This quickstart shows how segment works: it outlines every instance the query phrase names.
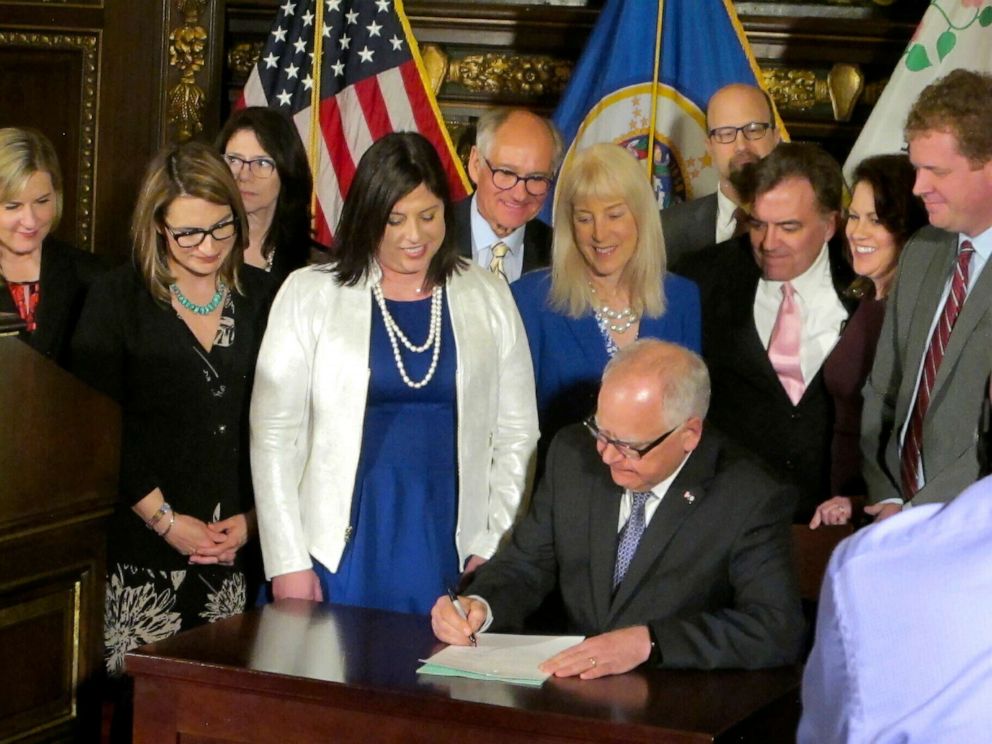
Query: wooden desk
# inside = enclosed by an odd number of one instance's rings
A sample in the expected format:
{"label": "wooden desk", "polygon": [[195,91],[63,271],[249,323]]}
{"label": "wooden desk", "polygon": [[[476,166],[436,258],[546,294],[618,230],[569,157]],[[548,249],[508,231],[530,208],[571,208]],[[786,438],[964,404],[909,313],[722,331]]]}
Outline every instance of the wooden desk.
{"label": "wooden desk", "polygon": [[134,744],[248,742],[457,742],[461,744],[559,743],[572,741],[625,742],[792,741],[798,717],[798,669],[789,668],[752,672],[684,672],[652,670],[586,682],[572,679],[550,680],[540,688],[414,674],[419,660],[434,652],[436,646],[426,618],[345,607],[325,607],[302,601],[287,600],[141,648],[127,657],[127,669],[135,678]]}

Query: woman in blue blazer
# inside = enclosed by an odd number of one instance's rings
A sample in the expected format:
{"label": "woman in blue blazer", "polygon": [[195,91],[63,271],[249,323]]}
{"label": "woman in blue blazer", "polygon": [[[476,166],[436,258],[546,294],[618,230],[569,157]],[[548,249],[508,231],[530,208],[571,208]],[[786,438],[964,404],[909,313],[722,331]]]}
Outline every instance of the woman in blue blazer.
{"label": "woman in blue blazer", "polygon": [[615,144],[597,144],[576,154],[561,175],[557,188],[551,268],[528,273],[511,285],[528,337],[534,367],[541,432],[541,448],[544,452],[557,430],[594,412],[600,378],[605,365],[616,351],[641,337],[660,338],[700,352],[700,303],[697,287],[689,280],[668,273],[658,207],[642,165],[625,149]]}

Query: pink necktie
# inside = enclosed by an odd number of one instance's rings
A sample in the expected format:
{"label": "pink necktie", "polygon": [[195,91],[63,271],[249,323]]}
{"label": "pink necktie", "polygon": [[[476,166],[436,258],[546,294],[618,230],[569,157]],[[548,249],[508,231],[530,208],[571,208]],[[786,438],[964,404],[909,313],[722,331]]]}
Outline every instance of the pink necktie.
{"label": "pink necktie", "polygon": [[785,282],[781,288],[783,298],[774,324],[768,349],[769,359],[782,385],[793,404],[797,405],[804,394],[805,386],[800,360],[800,345],[802,322],[801,314],[794,298],[794,290],[790,282]]}
{"label": "pink necktie", "polygon": [[966,298],[970,269],[970,261],[975,248],[969,241],[962,241],[959,251],[949,293],[926,350],[920,382],[903,444],[901,456],[901,482],[904,500],[910,501],[918,490],[918,470],[921,458],[923,426],[934,382],[953,328]]}

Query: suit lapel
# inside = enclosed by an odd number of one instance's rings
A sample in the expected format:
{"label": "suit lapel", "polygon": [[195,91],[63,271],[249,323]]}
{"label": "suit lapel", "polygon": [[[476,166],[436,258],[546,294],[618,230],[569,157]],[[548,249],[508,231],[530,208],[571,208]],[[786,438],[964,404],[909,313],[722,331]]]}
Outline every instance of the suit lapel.
{"label": "suit lapel", "polygon": [[[957,241],[956,236],[949,235],[931,248],[930,259],[915,296],[906,299],[914,303],[912,313],[910,317],[905,356],[906,362],[919,365],[922,360],[929,342],[931,325],[938,307],[947,278],[952,257],[956,249]],[[896,411],[896,421],[905,421],[908,415],[909,407],[916,400],[912,393],[915,384],[918,367],[906,370],[901,383],[908,390],[907,394],[899,396],[899,407]],[[989,280],[989,276],[984,276],[980,279]]]}
{"label": "suit lapel", "polygon": [[471,260],[472,256],[471,213],[472,196],[470,195],[453,205],[455,241],[458,247],[459,254]]}
{"label": "suit lapel", "polygon": [[948,343],[931,392],[931,398],[935,397],[953,372],[956,363],[982,317],[988,312],[992,298],[992,270],[988,270],[991,263],[987,262],[971,291],[969,293],[956,321]]}
{"label": "suit lapel", "polygon": [[32,345],[43,349],[59,339],[54,339],[56,331],[64,326],[64,316],[70,312],[70,298],[74,290],[74,279],[71,262],[54,244],[45,244],[42,249],[40,276],[40,282],[43,289],[39,301],[36,320],[38,325]]}
{"label": "suit lapel", "polygon": [[619,615],[645,582],[657,563],[661,560],[671,541],[684,525],[706,494],[705,484],[713,474],[717,449],[715,441],[705,435],[666,493],[642,536],[636,552],[611,604],[606,627]]}
{"label": "suit lapel", "polygon": [[619,508],[622,491],[610,478],[609,470],[601,462],[596,470],[598,477],[587,484],[587,497],[589,501],[589,522],[590,568],[591,590],[595,615],[598,627],[605,627],[604,623],[609,614],[612,595],[612,582],[618,538],[617,531],[619,516]]}
{"label": "suit lapel", "polygon": [[563,315],[557,316],[563,332],[571,334],[579,348],[592,366],[598,369],[602,369],[608,361],[604,339],[594,316],[590,314],[575,320],[570,319]]}

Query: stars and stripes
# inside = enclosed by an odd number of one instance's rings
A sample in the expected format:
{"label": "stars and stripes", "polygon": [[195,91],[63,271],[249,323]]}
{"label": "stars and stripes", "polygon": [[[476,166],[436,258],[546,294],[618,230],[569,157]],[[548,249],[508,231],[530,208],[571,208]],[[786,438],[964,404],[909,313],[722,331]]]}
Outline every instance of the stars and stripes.
{"label": "stars and stripes", "polygon": [[318,76],[314,74],[315,30],[321,25],[320,95],[317,152],[310,154],[317,194],[317,239],[327,245],[360,157],[375,140],[392,131],[418,131],[434,144],[448,173],[453,200],[468,194],[468,184],[426,81],[417,48],[399,0],[286,0],[280,7],[261,56],[244,89],[242,104],[278,107],[291,115],[309,152],[311,142],[312,92]]}

